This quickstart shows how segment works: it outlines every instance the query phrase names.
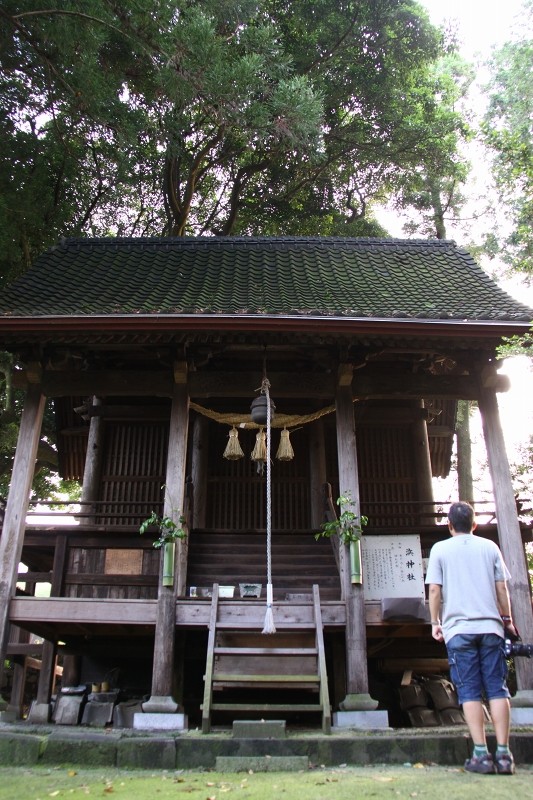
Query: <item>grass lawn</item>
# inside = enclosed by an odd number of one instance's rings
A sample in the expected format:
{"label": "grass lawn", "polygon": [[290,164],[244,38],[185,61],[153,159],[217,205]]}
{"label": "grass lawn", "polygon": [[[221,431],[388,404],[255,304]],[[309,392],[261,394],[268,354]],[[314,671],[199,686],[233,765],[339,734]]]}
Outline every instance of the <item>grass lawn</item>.
{"label": "grass lawn", "polygon": [[427,798],[431,800],[469,800],[499,798],[510,796],[522,800],[533,797],[533,766],[519,768],[514,776],[478,776],[469,774],[458,768],[416,765],[399,766],[346,767],[326,768],[294,773],[270,772],[227,773],[178,771],[161,771],[157,772],[109,769],[79,769],[72,767],[44,768],[0,767],[0,800],[46,800],[50,798],[107,798],[113,800],[178,800],[190,797],[194,800],[220,800],[234,796],[243,800],[270,800],[284,795],[291,800],[359,800],[366,798]]}

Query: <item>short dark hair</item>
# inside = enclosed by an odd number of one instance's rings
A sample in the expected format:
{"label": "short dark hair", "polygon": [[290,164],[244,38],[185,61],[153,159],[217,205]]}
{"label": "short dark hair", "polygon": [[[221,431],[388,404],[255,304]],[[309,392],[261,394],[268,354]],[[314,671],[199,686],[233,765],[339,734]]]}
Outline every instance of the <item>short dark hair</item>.
{"label": "short dark hair", "polygon": [[448,514],[448,519],[454,530],[458,533],[470,533],[474,526],[474,510],[470,504],[464,501],[460,501],[452,504],[449,509]]}

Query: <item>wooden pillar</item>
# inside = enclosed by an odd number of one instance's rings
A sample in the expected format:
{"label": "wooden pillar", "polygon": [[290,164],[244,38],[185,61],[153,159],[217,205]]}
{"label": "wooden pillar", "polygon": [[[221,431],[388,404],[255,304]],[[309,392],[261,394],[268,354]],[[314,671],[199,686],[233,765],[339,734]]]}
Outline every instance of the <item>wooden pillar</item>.
{"label": "wooden pillar", "polygon": [[[173,713],[178,711],[178,705],[172,696],[174,667],[176,613],[176,602],[178,594],[183,594],[186,582],[187,550],[187,540],[178,540],[175,564],[174,586],[170,587],[162,586],[162,562],[160,572],[154,650],[151,697],[143,706],[143,711],[151,713]],[[165,487],[164,514],[176,520],[184,506],[189,406],[189,399],[186,381],[186,366],[182,370],[176,369],[171,413]]]}
{"label": "wooden pillar", "polygon": [[324,495],[324,486],[327,478],[325,448],[324,426],[322,418],[310,425],[309,436],[310,491],[311,507],[311,525],[313,530],[319,530],[321,525],[325,522]]}
{"label": "wooden pillar", "polygon": [[[339,547],[341,580],[343,584],[346,607],[346,697],[339,705],[343,711],[373,710],[378,704],[370,698],[368,686],[365,604],[362,584],[352,584],[350,580],[349,555],[348,546]],[[336,413],[339,478],[339,489],[341,495],[349,494],[354,502],[353,512],[360,515],[359,486],[353,401],[351,387],[352,369],[350,365],[342,365],[339,374],[339,383],[336,396]]]}
{"label": "wooden pillar", "polygon": [[[23,707],[26,676],[26,656],[15,655],[11,658],[13,671],[11,692],[8,704],[3,715],[4,721],[9,721],[12,719],[21,719],[23,715]],[[29,632],[16,626],[10,626],[9,644],[28,644],[30,637]]]}
{"label": "wooden pillar", "polygon": [[472,446],[470,428],[470,401],[466,400],[458,400],[456,429],[457,453],[458,494],[460,500],[474,504],[474,495],[472,469]]}
{"label": "wooden pillar", "polygon": [[28,389],[22,414],[12,475],[10,489],[7,500],[0,544],[0,677],[6,655],[9,632],[9,603],[15,592],[19,564],[21,557],[26,524],[26,517],[34,472],[45,404],[45,397],[42,393],[40,384],[32,384]]}
{"label": "wooden pillar", "polygon": [[[423,400],[419,400],[415,402],[415,407],[414,411],[415,417],[411,427],[414,459],[415,465],[418,494],[418,499],[429,505],[423,507],[423,511],[434,511],[432,506],[433,500],[432,469],[431,462],[427,423],[427,413],[425,409]],[[425,521],[428,522],[428,517],[425,517]]]}
{"label": "wooden pillar", "polygon": [[[500,421],[496,393],[492,387],[481,386],[478,399],[494,496],[500,546],[505,561],[511,574],[509,585],[513,616],[516,626],[525,642],[533,642],[533,616],[528,571],[518,518],[516,505],[502,428]],[[512,703],[520,705],[520,694],[527,691],[529,697],[528,706],[533,702],[533,659],[518,658],[514,661],[516,672],[518,692]]]}
{"label": "wooden pillar", "polygon": [[77,686],[80,682],[81,660],[81,655],[74,653],[64,653],[63,658],[62,687]]}
{"label": "wooden pillar", "polygon": [[6,709],[5,719],[8,720],[12,717],[15,719],[22,719],[24,703],[24,693],[26,682],[27,670],[25,657],[16,657],[13,661],[13,675],[10,700]]}
{"label": "wooden pillar", "polygon": [[206,527],[207,480],[208,450],[208,421],[206,417],[198,415],[194,421],[193,432],[193,442],[191,471],[192,475],[192,492],[193,504],[192,529],[202,529]]}
{"label": "wooden pillar", "polygon": [[[103,453],[104,418],[98,414],[91,417],[83,479],[83,483],[81,500],[82,504],[81,509],[84,514],[88,514],[93,510],[91,504],[99,498],[99,491]],[[90,524],[94,522],[94,517],[84,516],[81,519],[82,524]],[[93,407],[101,406],[101,399],[93,396],[92,403]]]}
{"label": "wooden pillar", "polygon": [[[51,697],[55,680],[55,672],[57,657],[57,646],[55,642],[45,640],[43,644],[41,663],[41,668],[39,674],[36,700],[32,705],[28,717],[28,721],[35,724],[49,723],[51,715]],[[61,596],[62,591],[67,549],[67,537],[65,533],[57,535],[52,572],[51,597]]]}

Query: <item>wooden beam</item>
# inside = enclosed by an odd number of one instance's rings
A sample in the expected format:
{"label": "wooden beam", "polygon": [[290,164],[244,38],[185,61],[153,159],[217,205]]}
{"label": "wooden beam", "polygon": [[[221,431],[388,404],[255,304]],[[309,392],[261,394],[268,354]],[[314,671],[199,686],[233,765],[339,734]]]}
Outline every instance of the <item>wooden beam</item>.
{"label": "wooden beam", "polygon": [[[26,628],[33,622],[57,625],[60,630],[66,625],[83,625],[87,631],[100,625],[124,627],[146,626],[154,628],[157,616],[157,600],[137,600],[81,598],[42,598],[18,596],[12,599],[10,605],[10,618],[13,624]],[[219,620],[220,626],[235,629],[261,630],[264,623],[265,607],[264,600],[221,600],[219,607],[220,613]],[[177,600],[175,607],[175,623],[178,628],[191,628],[208,629],[211,605],[210,599],[187,599]],[[311,600],[307,602],[276,602],[276,627],[281,630],[300,626],[308,630],[314,623],[314,608]],[[345,623],[345,604],[333,601],[321,601],[323,625],[327,629],[341,629]]]}
{"label": "wooden beam", "polygon": [[[125,396],[152,396],[171,397],[175,380],[181,380],[181,373],[178,367],[176,372],[169,370],[80,371],[72,370],[43,372],[43,392],[52,397],[76,395]],[[364,369],[358,370],[354,388],[354,397],[398,398],[423,397],[453,397],[465,399],[477,399],[478,383],[475,375],[432,375],[428,373],[412,373],[392,368],[388,363],[383,365],[383,373],[369,373]],[[269,372],[273,396],[292,398],[333,398],[337,381],[341,385],[350,385],[351,365],[346,365],[346,369],[335,378],[334,374],[303,372],[299,373]],[[238,372],[199,371],[190,373],[187,382],[191,398],[224,397],[248,397],[262,381],[262,374],[256,371]],[[506,375],[494,374],[490,379],[495,392],[503,392],[509,389],[509,379]],[[25,369],[13,372],[13,385],[24,390],[30,384],[30,377]]]}
{"label": "wooden beam", "polygon": [[[89,504],[98,499],[98,494],[100,485],[100,481],[104,449],[104,424],[103,419],[99,416],[92,416],[90,424],[83,477],[82,495],[81,496],[82,507],[85,512],[92,510]],[[101,407],[101,398],[94,396],[92,399],[91,408],[97,409]],[[85,525],[95,521],[93,517],[88,516],[81,519],[81,524]]]}
{"label": "wooden beam", "polygon": [[[529,578],[509,466],[499,414],[497,399],[494,389],[481,387],[478,400],[495,502],[499,541],[503,556],[511,574],[509,583],[513,618],[524,641],[533,642],[533,614]],[[523,658],[515,660],[518,690],[533,690],[533,660]]]}
{"label": "wooden beam", "polygon": [[197,415],[194,421],[193,432],[192,464],[191,468],[193,493],[192,498],[193,503],[192,510],[192,522],[191,527],[195,530],[205,528],[206,522],[207,498],[208,454],[208,421],[206,417]]}
{"label": "wooden beam", "polygon": [[[415,374],[395,369],[387,365],[383,372],[379,374],[370,374],[362,370],[358,371],[353,390],[354,397],[361,398],[415,398],[448,397],[472,400],[477,399],[479,387],[476,375],[445,375]],[[506,392],[510,387],[509,377],[502,375],[496,375],[494,390],[498,392]]]}
{"label": "wooden beam", "polygon": [[[182,383],[181,361],[175,371],[148,370],[100,371],[95,370],[79,371],[74,370],[48,371],[43,374],[43,389],[48,396],[54,397],[75,395],[124,396],[153,396],[172,397],[174,383]],[[261,383],[262,373],[253,371],[243,372],[206,372],[190,372],[187,382],[190,396],[196,398],[216,396],[227,397],[249,397]],[[325,373],[291,373],[279,372],[269,374],[272,389],[278,396],[300,398],[308,397],[331,398],[334,394],[335,386],[334,377]],[[25,389],[29,383],[28,371],[18,370],[13,373],[13,383],[18,388]]]}
{"label": "wooden beam", "polygon": [[43,647],[43,643],[9,643],[7,647],[7,655],[37,656],[41,656]]}
{"label": "wooden beam", "polygon": [[[172,587],[164,586],[162,580],[162,558],[159,585],[152,679],[151,698],[145,706],[145,710],[153,703],[159,704],[162,698],[167,698],[170,705],[173,703],[172,699],[175,641],[175,606],[178,593],[184,593],[186,581],[187,551],[187,540],[178,540],[176,557],[174,582]],[[189,420],[189,399],[187,385],[181,381],[174,384],[170,423],[168,452],[165,483],[164,515],[170,517],[177,523],[184,509],[187,447]]]}
{"label": "wooden beam", "polygon": [[353,378],[353,366],[354,365],[350,364],[343,363],[339,365],[337,379],[338,377],[337,386],[342,387],[350,386],[352,382]]}
{"label": "wooden beam", "polygon": [[[363,586],[351,584],[348,551],[348,546],[341,545],[339,549],[341,573],[341,584],[346,605],[346,688],[347,694],[342,706],[343,710],[355,710],[349,706],[350,697],[368,695],[368,679],[366,641],[365,610]],[[353,403],[351,387],[346,385],[338,387],[336,396],[337,432],[337,442],[339,473],[339,489],[342,494],[350,494],[354,504],[353,511],[360,515],[359,483]]]}
{"label": "wooden beam", "polygon": [[21,559],[25,529],[26,525],[25,521],[32,484],[45,404],[45,398],[39,385],[33,385],[27,392],[21,419],[11,481],[0,540],[0,679],[9,636],[9,618],[8,613],[9,603],[15,591],[19,563]]}

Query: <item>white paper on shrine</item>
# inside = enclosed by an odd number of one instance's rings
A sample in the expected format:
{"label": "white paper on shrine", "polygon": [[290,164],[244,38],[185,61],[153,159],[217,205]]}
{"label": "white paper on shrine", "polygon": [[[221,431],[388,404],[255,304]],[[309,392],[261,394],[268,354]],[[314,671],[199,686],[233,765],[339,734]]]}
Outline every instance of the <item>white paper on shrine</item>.
{"label": "white paper on shrine", "polygon": [[420,535],[405,535],[401,536],[362,536],[361,541],[364,597],[366,601],[380,600],[386,597],[408,597],[425,598],[423,564],[420,539]]}

